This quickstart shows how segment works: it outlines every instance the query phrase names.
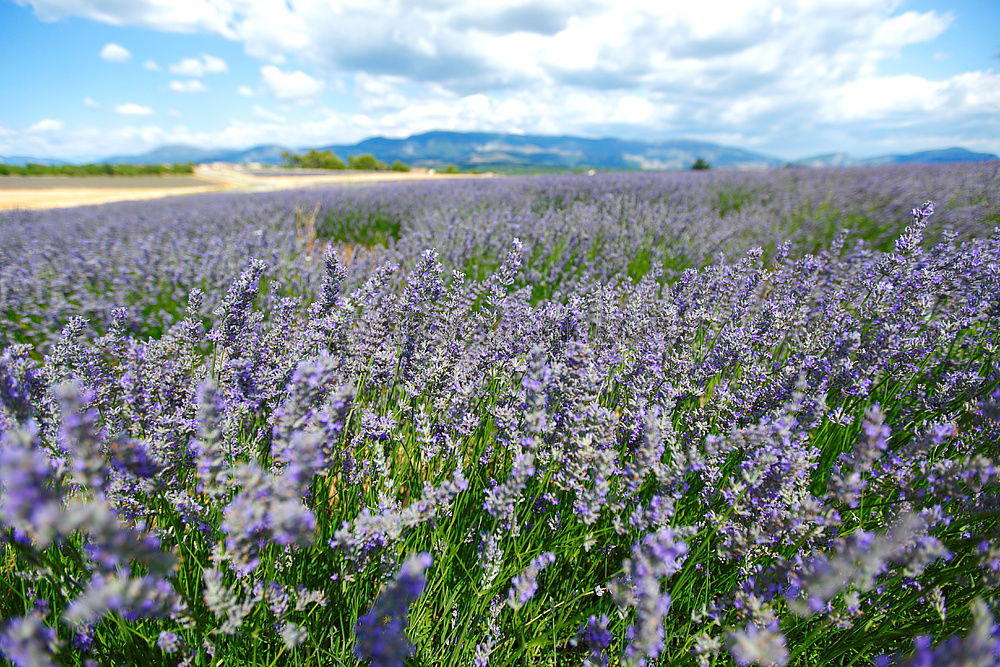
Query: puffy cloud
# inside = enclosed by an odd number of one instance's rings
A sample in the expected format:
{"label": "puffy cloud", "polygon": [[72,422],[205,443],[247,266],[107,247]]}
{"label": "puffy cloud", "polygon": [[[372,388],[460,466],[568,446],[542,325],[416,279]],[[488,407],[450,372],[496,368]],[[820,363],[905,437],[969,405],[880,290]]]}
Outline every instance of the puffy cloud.
{"label": "puffy cloud", "polygon": [[147,59],[143,64],[143,68],[149,71],[160,71],[160,66],[155,61],[151,59]]}
{"label": "puffy cloud", "polygon": [[98,108],[99,104],[91,97],[88,96],[83,99],[83,103],[85,107],[92,108]]}
{"label": "puffy cloud", "polygon": [[170,82],[169,86],[172,91],[180,93],[195,93],[208,91],[207,90],[206,86],[200,81],[196,79],[190,79],[184,81],[174,80]]}
{"label": "puffy cloud", "polygon": [[228,71],[228,66],[225,60],[208,54],[202,54],[198,57],[190,58],[185,58],[177,63],[171,64],[168,68],[170,72],[174,74],[192,77],[201,77],[209,73],[222,73]]}
{"label": "puffy cloud", "polygon": [[57,132],[64,128],[64,124],[61,120],[51,119],[43,119],[29,126],[28,132],[38,133]]}
{"label": "puffy cloud", "polygon": [[[574,2],[567,0],[500,0],[476,5],[452,0],[403,4],[390,0],[347,0],[332,6],[325,0],[260,0],[249,9],[244,0],[136,0],[126,3],[103,0],[18,0],[31,3],[43,19],[81,16],[118,25],[135,25],[162,30],[211,32],[242,42],[247,53],[268,63],[269,69],[263,73],[273,91],[308,90],[291,96],[316,95],[315,74],[284,73],[275,66],[292,57],[327,80],[356,73],[400,77],[416,85],[437,86],[458,94],[499,92],[513,88],[563,86],[581,89],[628,89],[639,95],[649,88],[669,89],[680,96],[769,94],[771,87],[788,87],[804,95],[819,87],[877,74],[879,62],[899,56],[905,46],[931,41],[953,21],[951,14],[898,10],[898,0],[829,0],[807,3],[785,0],[764,4],[740,0],[680,4],[633,0]],[[223,60],[204,55],[171,65],[173,73],[196,77],[226,67]]]}
{"label": "puffy cloud", "polygon": [[316,97],[323,89],[323,82],[314,78],[302,71],[285,72],[273,65],[268,65],[260,68],[264,84],[271,94],[280,99],[300,99]]}
{"label": "puffy cloud", "polygon": [[131,54],[126,48],[114,43],[107,43],[102,48],[100,52],[100,57],[107,62],[120,63],[126,62],[131,58]]}
{"label": "puffy cloud", "polygon": [[253,97],[255,93],[254,93],[253,89],[248,86],[244,85],[240,85],[237,89],[238,95],[245,97]]}
{"label": "puffy cloud", "polygon": [[989,72],[971,72],[936,81],[913,75],[877,76],[855,79],[826,92],[826,102],[822,108],[822,118],[829,122],[843,122],[893,117],[910,114],[915,111],[942,117],[952,116],[958,113],[995,113],[1000,107],[1000,74]]}
{"label": "puffy cloud", "polygon": [[59,133],[26,134],[20,133],[6,137],[0,130],[0,154],[23,154],[41,156],[48,156],[85,161],[100,159],[116,153],[131,153],[149,149],[167,142],[171,134],[159,126],[121,126],[113,128],[78,127],[68,128]]}
{"label": "puffy cloud", "polygon": [[79,17],[119,26],[131,25],[156,30],[180,32],[208,31],[233,36],[232,32],[227,30],[227,17],[238,10],[237,3],[227,3],[228,6],[220,6],[212,0],[130,0],[126,1],[102,0],[15,0],[20,5],[32,4],[38,18],[44,21],[55,21],[72,17]]}
{"label": "puffy cloud", "polygon": [[496,5],[492,3],[485,6],[468,5],[458,10],[451,20],[451,25],[458,30],[473,30],[493,34],[505,34],[517,32],[535,33],[541,35],[554,35],[565,28],[570,14],[563,8],[550,4],[535,2],[525,2],[520,4]]}
{"label": "puffy cloud", "polygon": [[125,103],[115,107],[116,112],[123,115],[151,115],[155,112],[150,107],[141,105],[134,103]]}
{"label": "puffy cloud", "polygon": [[[963,127],[975,137],[996,129],[996,73],[985,71],[938,78],[899,69],[907,48],[937,48],[933,41],[956,20],[949,12],[908,10],[897,0],[794,0],[667,3],[650,0],[496,0],[488,4],[441,0],[423,3],[400,3],[395,0],[258,0],[21,0],[47,21],[71,16],[166,31],[213,33],[242,44],[246,53],[261,61],[261,89],[239,88],[241,96],[265,91],[282,100],[311,99],[328,87],[356,96],[359,115],[334,114],[319,141],[348,140],[360,133],[406,134],[436,127],[618,135],[651,138],[670,136],[742,137],[759,148],[798,157],[818,142],[867,148],[872,136],[901,137],[906,130],[927,136],[950,136],[950,128]],[[211,71],[205,55],[176,62],[186,76],[199,77]],[[268,132],[265,126],[240,125],[239,136]]]}

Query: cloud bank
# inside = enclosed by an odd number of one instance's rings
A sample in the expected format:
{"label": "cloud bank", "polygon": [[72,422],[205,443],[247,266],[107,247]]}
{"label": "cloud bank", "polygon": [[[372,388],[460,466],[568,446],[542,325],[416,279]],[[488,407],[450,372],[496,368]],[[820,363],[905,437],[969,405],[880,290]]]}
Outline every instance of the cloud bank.
{"label": "cloud bank", "polygon": [[[964,136],[969,147],[998,151],[1000,131],[1000,76],[991,70],[971,71],[944,78],[892,70],[905,53],[930,46],[955,20],[947,11],[902,11],[898,0],[796,0],[666,3],[659,0],[565,0],[399,3],[394,0],[257,0],[16,0],[31,5],[42,20],[82,17],[110,24],[177,32],[214,34],[241,43],[246,53],[260,62],[258,88],[240,87],[241,94],[263,93],[283,102],[315,103],[314,121],[344,127],[346,134],[309,138],[297,127],[288,141],[349,141],[368,133],[399,135],[430,129],[491,129],[530,132],[630,136],[648,138],[686,136],[722,140],[793,156],[811,151],[810,136],[826,145],[847,139],[879,151],[878,143],[897,146],[903,137],[911,137],[915,148]],[[170,65],[170,72],[196,78],[228,69],[226,62],[204,54]],[[347,97],[357,108],[346,111],[333,103]],[[218,132],[220,141],[233,129]]]}

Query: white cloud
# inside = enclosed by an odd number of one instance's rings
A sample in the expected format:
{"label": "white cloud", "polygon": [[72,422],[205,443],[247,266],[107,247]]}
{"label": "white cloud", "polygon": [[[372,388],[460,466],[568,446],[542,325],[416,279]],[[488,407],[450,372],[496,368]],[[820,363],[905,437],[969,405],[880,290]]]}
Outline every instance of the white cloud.
{"label": "white cloud", "polygon": [[107,62],[120,63],[126,62],[131,58],[131,54],[126,48],[114,43],[106,43],[100,51],[100,57]]}
{"label": "white cloud", "polygon": [[[333,114],[340,120],[323,123],[321,141],[348,140],[364,133],[406,134],[436,127],[618,135],[651,138],[670,136],[739,136],[767,151],[784,145],[792,158],[818,141],[849,140],[864,149],[872,136],[902,137],[905,128],[921,128],[922,136],[952,136],[962,126],[972,139],[995,131],[997,75],[990,70],[943,78],[907,68],[907,50],[924,49],[930,55],[944,46],[934,41],[956,21],[948,11],[910,11],[901,0],[791,0],[676,3],[636,0],[575,3],[568,0],[497,0],[489,4],[444,0],[405,4],[394,0],[311,0],[251,2],[247,0],[17,0],[32,4],[43,21],[75,16],[111,24],[179,32],[215,34],[240,43],[247,54],[261,61],[262,87],[239,87],[240,96],[266,92],[282,100],[308,100],[327,88],[342,91],[359,116]],[[173,64],[185,76],[201,77],[220,67],[203,55]],[[234,125],[221,132],[256,143],[270,130],[265,125]]]}
{"label": "white cloud", "polygon": [[57,132],[63,129],[64,125],[63,121],[54,119],[42,119],[29,127],[27,131],[36,133]]}
{"label": "white cloud", "polygon": [[85,107],[92,108],[98,108],[99,104],[91,97],[88,96],[83,99],[83,103]]}
{"label": "white cloud", "polygon": [[182,81],[174,80],[170,82],[169,86],[172,91],[180,93],[192,93],[205,92],[207,89],[205,85],[200,81],[196,79],[188,79],[190,80]]}
{"label": "white cloud", "polygon": [[399,77],[387,76],[373,76],[362,72],[354,76],[355,89],[364,110],[399,108],[404,107],[409,101],[403,89],[405,81]]}
{"label": "white cloud", "polygon": [[280,99],[300,99],[314,97],[320,93],[324,87],[322,82],[301,71],[284,72],[274,65],[268,65],[260,68],[265,85],[272,95]]}
{"label": "white cloud", "polygon": [[257,105],[253,105],[252,112],[254,116],[263,120],[278,123],[283,123],[287,122],[287,118],[273,111],[261,107]]}
{"label": "white cloud", "polygon": [[150,107],[141,105],[134,103],[125,103],[115,107],[116,112],[123,115],[151,115],[155,112]]}
{"label": "white cloud", "polygon": [[18,133],[7,139],[0,130],[0,154],[21,154],[41,156],[47,156],[84,161],[100,159],[116,153],[131,153],[149,149],[167,142],[171,135],[158,126],[147,125],[145,126],[120,126],[112,128],[80,127],[71,128],[59,133],[31,134]]}
{"label": "white cloud", "polygon": [[143,68],[149,71],[160,71],[160,66],[155,61],[151,59],[147,59],[143,64]]}
{"label": "white cloud", "polygon": [[910,114],[915,111],[946,117],[961,113],[993,113],[1000,108],[1000,74],[989,72],[970,72],[942,80],[932,80],[914,75],[902,75],[859,78],[826,92],[822,118],[831,122],[845,122],[857,120],[868,120]]}
{"label": "white cloud", "polygon": [[[147,0],[110,4],[108,0],[21,0],[32,4],[42,18],[81,16],[109,23],[187,32],[211,32],[242,43],[247,53],[266,62],[265,80],[272,94],[286,98],[315,96],[320,90],[314,74],[281,71],[276,64],[293,57],[328,82],[360,72],[372,77],[394,77],[414,87],[444,90],[461,95],[479,92],[493,96],[513,88],[564,89],[564,100],[572,89],[617,89],[648,100],[650,89],[669,90],[693,108],[709,105],[725,110],[728,101],[755,96],[812,96],[812,91],[879,74],[879,63],[899,56],[905,47],[932,41],[954,20],[950,14],[932,11],[899,11],[899,0],[828,0],[805,3],[795,0],[777,0],[764,4],[745,1],[678,4],[633,0],[599,3],[572,3],[565,0],[510,0],[477,4],[446,0],[429,3],[399,3],[394,0],[358,0],[332,5],[326,0],[256,2],[250,12],[242,0],[191,0],[175,3]],[[196,77],[225,66],[225,62],[203,54],[171,65],[173,73]],[[564,109],[554,107],[549,114],[557,119]]]}
{"label": "white cloud", "polygon": [[193,77],[200,77],[210,73],[222,73],[228,71],[228,65],[224,59],[206,54],[202,54],[198,57],[190,58],[185,58],[178,62],[170,65],[168,68],[171,73],[178,75]]}

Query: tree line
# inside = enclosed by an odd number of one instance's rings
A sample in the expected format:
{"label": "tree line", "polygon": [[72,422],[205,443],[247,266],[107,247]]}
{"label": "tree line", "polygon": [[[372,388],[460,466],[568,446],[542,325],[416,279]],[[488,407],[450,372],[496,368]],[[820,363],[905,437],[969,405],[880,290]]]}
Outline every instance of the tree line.
{"label": "tree line", "polygon": [[0,163],[0,176],[33,176],[46,175],[69,176],[133,176],[179,174],[192,174],[194,170],[192,163],[187,163],[152,165],[87,164],[81,165],[45,165],[34,163],[29,163],[23,166],[8,165]]}
{"label": "tree line", "polygon": [[347,163],[331,151],[312,149],[302,154],[286,151],[282,152],[281,156],[285,166],[289,167],[319,169],[338,170],[346,169],[370,171],[410,171],[410,166],[398,160],[389,165],[368,153],[350,156]]}

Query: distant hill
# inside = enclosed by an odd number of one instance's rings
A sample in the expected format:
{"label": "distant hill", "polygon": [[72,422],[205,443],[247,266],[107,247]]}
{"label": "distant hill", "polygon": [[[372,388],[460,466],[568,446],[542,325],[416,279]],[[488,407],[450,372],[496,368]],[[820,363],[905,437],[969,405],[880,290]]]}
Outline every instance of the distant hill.
{"label": "distant hill", "polygon": [[350,145],[337,144],[322,147],[343,156],[361,153],[371,153],[385,162],[397,160],[420,166],[455,164],[462,167],[523,166],[576,168],[588,167],[630,169],[681,169],[689,167],[699,156],[707,160],[714,166],[750,168],[782,165],[783,161],[774,157],[713,143],[689,140],[670,140],[654,142],[608,138],[506,134],[501,133],[433,131],[401,139],[375,137]]}
{"label": "distant hill", "polygon": [[[699,157],[709,161],[712,166],[744,169],[785,165],[787,161],[768,155],[709,142],[682,139],[655,141],[477,132],[432,131],[403,138],[373,137],[354,144],[335,144],[318,147],[322,150],[331,150],[344,159],[362,153],[370,153],[387,163],[397,160],[416,166],[438,167],[453,164],[465,169],[518,168],[543,170],[584,168],[665,170],[688,168]],[[301,152],[309,148],[265,144],[244,149],[206,148],[184,145],[167,145],[139,155],[115,155],[99,162],[113,164],[152,164],[198,162],[215,162],[280,164],[283,151]],[[906,154],[859,158],[843,153],[832,153],[804,158],[791,164],[815,167],[920,163],[975,162],[1000,159],[996,155],[975,152],[962,148],[948,148]],[[0,162],[21,165],[27,162],[46,164],[67,164],[61,160],[17,157],[0,158]]]}
{"label": "distant hill", "polygon": [[[677,140],[657,142],[632,141],[612,138],[595,139],[571,136],[518,135],[498,133],[433,131],[401,139],[378,137],[366,139],[358,143],[321,146],[319,150],[331,150],[343,158],[368,152],[385,162],[400,161],[416,166],[439,166],[454,164],[464,168],[500,166],[552,167],[559,168],[589,167],[631,169],[681,169],[689,167],[698,157],[706,158],[713,166],[746,168],[782,165],[783,161],[773,157],[708,142]],[[280,164],[283,150],[300,151],[305,149],[274,145],[255,146],[245,150],[225,149],[207,149],[171,144],[140,155],[114,156],[101,161],[114,164],[152,164],[182,162],[214,162]]]}
{"label": "distant hill", "polygon": [[860,164],[857,159],[845,153],[831,153],[805,158],[798,160],[793,163],[798,166],[819,167],[831,167],[856,166]]}
{"label": "distant hill", "polygon": [[951,147],[953,148],[923,151],[910,154],[898,155],[890,155],[864,160],[864,164],[886,164],[925,163],[977,162],[982,162],[1000,159],[997,155],[986,153],[975,152],[959,147]]}
{"label": "distant hill", "polygon": [[48,158],[39,158],[27,156],[0,156],[0,164],[4,164],[14,166],[24,166],[29,163],[50,166],[66,165],[71,163],[66,161]]}
{"label": "distant hill", "polygon": [[103,159],[99,163],[114,164],[154,164],[214,161],[217,154],[224,151],[220,149],[206,149],[185,145],[165,145],[140,155],[123,155],[113,156]]}
{"label": "distant hill", "polygon": [[867,158],[856,158],[843,153],[834,153],[815,156],[799,160],[794,163],[803,166],[868,166],[890,164],[936,163],[975,162],[982,162],[1000,159],[997,155],[972,151],[958,147],[924,151],[907,154],[886,155]]}

